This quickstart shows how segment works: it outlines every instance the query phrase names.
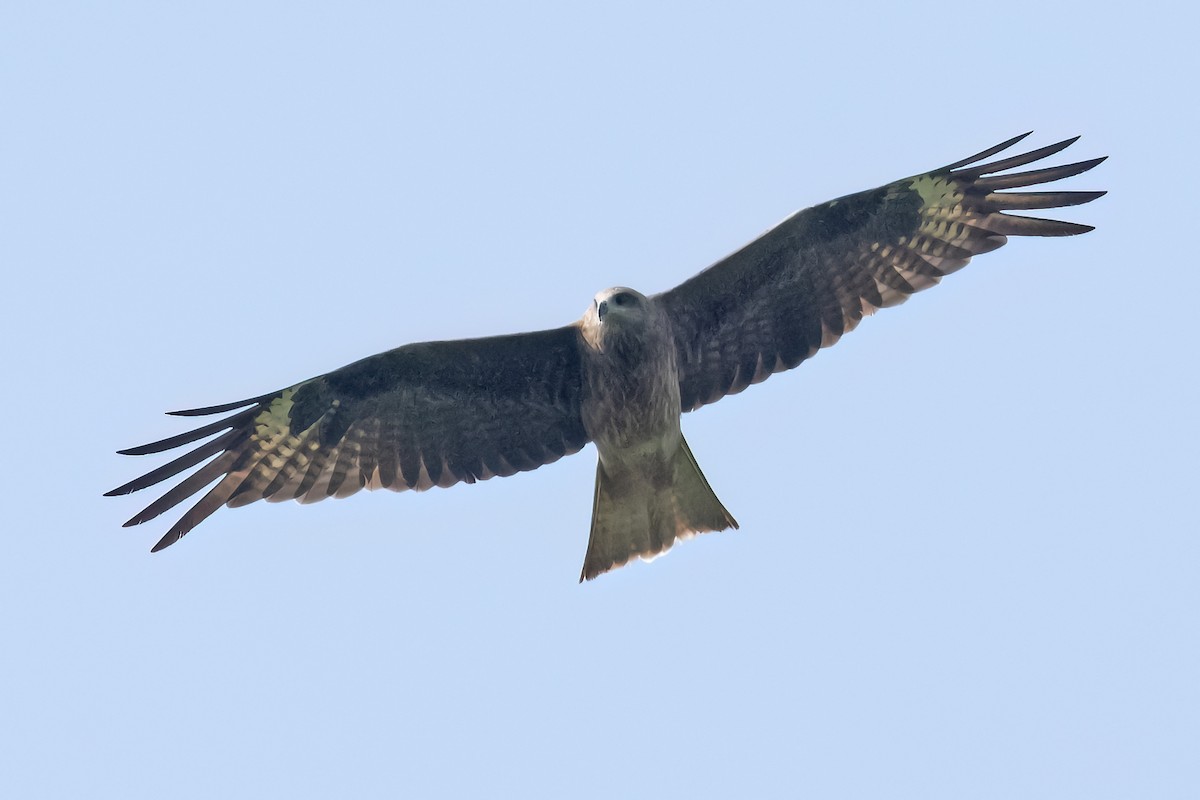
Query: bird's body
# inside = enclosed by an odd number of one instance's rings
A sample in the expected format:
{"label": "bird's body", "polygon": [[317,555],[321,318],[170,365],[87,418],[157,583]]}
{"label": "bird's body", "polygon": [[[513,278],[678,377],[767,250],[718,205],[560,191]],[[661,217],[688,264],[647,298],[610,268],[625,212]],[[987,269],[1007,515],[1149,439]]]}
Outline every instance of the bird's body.
{"label": "bird's body", "polygon": [[143,523],[216,482],[155,546],[156,551],[175,542],[222,505],[239,506],[259,499],[309,502],[375,488],[424,490],[539,468],[594,441],[598,454],[592,525],[582,577],[590,579],[635,557],[652,558],[692,534],[738,526],[701,474],[681,431],[679,416],[795,366],[855,327],[866,314],[899,303],[1015,235],[1060,236],[1086,232],[1089,226],[1004,213],[1087,203],[1104,192],[1001,192],[1080,174],[1104,159],[1002,175],[996,174],[1058,153],[1075,139],[988,164],[979,163],[1025,137],[1018,137],[955,164],[797,212],[761,237],[675,288],[650,297],[622,286],[600,292],[579,322],[557,329],[481,339],[410,344],[284,389],[236,403],[178,412],[186,417],[236,411],[232,416],[186,433],[122,452],[139,456],[216,437],[109,494],[135,492],[210,460],[125,524]]}
{"label": "bird's body", "polygon": [[582,577],[591,578],[624,563],[636,554],[648,558],[664,553],[678,538],[737,526],[706,483],[683,439],[676,349],[670,319],[656,301],[624,286],[600,292],[580,322],[585,379],[580,411],[586,432],[597,447],[598,459],[593,519]]}
{"label": "bird's body", "polygon": [[[639,453],[647,458],[669,456],[677,447],[680,436],[680,406],[676,356],[670,321],[654,301],[623,286],[601,292],[579,322],[583,342],[584,376],[581,414],[585,430],[597,447],[600,463],[618,469],[618,453],[630,458]],[[608,306],[602,319],[599,310],[602,304]]]}

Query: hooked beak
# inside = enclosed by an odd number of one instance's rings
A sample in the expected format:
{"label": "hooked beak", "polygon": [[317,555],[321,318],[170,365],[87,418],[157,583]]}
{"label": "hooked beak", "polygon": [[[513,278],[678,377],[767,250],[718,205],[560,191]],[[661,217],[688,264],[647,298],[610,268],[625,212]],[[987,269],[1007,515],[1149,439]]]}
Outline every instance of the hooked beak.
{"label": "hooked beak", "polygon": [[599,321],[603,322],[608,309],[607,301],[600,301],[597,305],[597,316]]}

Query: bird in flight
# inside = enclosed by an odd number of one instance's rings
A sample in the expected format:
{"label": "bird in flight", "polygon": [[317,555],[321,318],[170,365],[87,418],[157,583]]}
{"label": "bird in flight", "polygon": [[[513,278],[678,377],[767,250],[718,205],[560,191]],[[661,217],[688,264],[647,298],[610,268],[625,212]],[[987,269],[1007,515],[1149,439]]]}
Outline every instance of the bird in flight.
{"label": "bird in flight", "polygon": [[1068,148],[1078,137],[1010,157],[987,161],[1025,138],[1027,133],[944,167],[799,211],[747,245],[674,288],[651,296],[621,286],[598,293],[579,321],[556,329],[476,339],[408,344],[271,393],[228,404],[170,412],[185,417],[231,414],[210,424],[120,453],[130,455],[159,454],[213,437],[171,461],[107,493],[121,495],[148,488],[208,461],[124,524],[144,524],[214,484],[153,546],[154,553],[175,543],[224,504],[235,508],[258,500],[311,502],[354,494],[362,489],[423,490],[530,471],[595,443],[598,455],[591,529],[580,581],[623,565],[636,556],[649,560],[694,534],[739,527],[706,481],[681,432],[681,415],[795,367],[854,328],[877,309],[895,305],[1006,242],[1008,236],[1066,236],[1088,232],[1092,226],[1007,213],[1079,205],[1104,195],[1098,191],[1006,191],[1064,179],[1090,170],[1105,159],[1012,172]]}

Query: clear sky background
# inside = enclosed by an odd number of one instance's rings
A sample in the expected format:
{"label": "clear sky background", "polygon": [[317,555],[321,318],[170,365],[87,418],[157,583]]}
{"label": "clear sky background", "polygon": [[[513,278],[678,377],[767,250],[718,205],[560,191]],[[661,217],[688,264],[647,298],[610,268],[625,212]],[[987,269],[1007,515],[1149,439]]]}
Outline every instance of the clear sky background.
{"label": "clear sky background", "polygon": [[[608,3],[585,12],[554,4],[13,4],[0,10],[0,186],[5,514],[0,565],[0,792],[5,797],[659,797],[1186,798],[1200,797],[1200,544],[1197,539],[1196,228],[1196,21],[1182,4],[1013,3],[805,4]],[[100,495],[160,462],[113,453],[187,428],[161,412],[264,393],[402,343],[553,327],[577,319],[598,289],[622,283],[651,293],[673,286],[797,209],[956,160],[1033,127],[1032,147],[1084,133],[1058,163],[1108,154],[1111,160],[1068,186],[1112,192],[1061,217],[1099,226],[1084,238],[1016,241],[898,308],[882,312],[801,368],[683,419],[696,458],[743,530],[697,538],[660,559],[577,585],[591,514],[594,449],[528,475],[421,494],[380,492],[311,506],[263,504],[219,512],[180,544],[152,557],[148,551],[174,517],[124,531],[118,526],[153,497]]]}

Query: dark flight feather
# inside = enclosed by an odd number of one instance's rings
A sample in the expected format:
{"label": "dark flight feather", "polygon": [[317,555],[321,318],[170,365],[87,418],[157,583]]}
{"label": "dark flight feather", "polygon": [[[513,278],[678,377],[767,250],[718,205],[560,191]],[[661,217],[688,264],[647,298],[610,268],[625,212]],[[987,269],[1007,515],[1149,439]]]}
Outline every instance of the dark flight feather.
{"label": "dark flight feather", "polygon": [[152,519],[216,483],[156,544],[155,552],[175,542],[222,505],[239,506],[261,499],[315,501],[331,496],[344,497],[366,487],[400,490],[447,486],[533,469],[581,449],[588,441],[579,412],[581,379],[576,325],[536,333],[471,340],[414,344],[371,357],[333,372],[253,400],[179,412],[187,416],[221,413],[254,404],[229,417],[182,434],[121,452],[132,454],[155,453],[186,445],[224,430],[223,434],[109,493],[124,494],[152,486],[216,456],[125,523],[133,526]]}
{"label": "dark flight feather", "polygon": [[1053,156],[1076,141],[1076,137],[999,161],[979,164],[1025,138],[1027,133],[948,166],[798,212],[756,240],[682,284],[655,297],[671,316],[678,353],[682,409],[688,412],[793,367],[853,329],[864,316],[899,303],[968,263],[971,257],[1002,247],[1008,236],[1069,236],[1092,230],[1088,225],[1001,213],[1078,205],[1103,196],[1103,191],[998,193],[1002,189],[1022,187],[1078,175],[1103,162],[1103,158],[1019,173],[993,174]]}

